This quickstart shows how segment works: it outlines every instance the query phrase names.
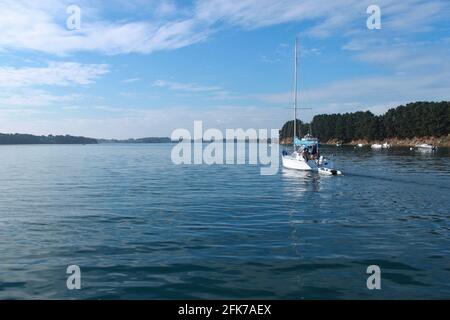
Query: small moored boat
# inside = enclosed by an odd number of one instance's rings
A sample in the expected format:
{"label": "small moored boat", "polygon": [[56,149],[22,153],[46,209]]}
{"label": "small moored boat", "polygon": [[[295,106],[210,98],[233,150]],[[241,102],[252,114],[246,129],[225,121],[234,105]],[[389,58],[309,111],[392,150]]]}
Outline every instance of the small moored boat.
{"label": "small moored boat", "polygon": [[427,144],[423,143],[425,144],[420,144],[415,146],[417,150],[417,151],[426,153],[427,152],[432,152],[437,151],[437,146],[429,145],[431,144]]}
{"label": "small moored boat", "polygon": [[416,149],[417,148],[421,150],[428,150],[435,151],[437,150],[437,146],[435,146],[428,144],[418,144],[420,145],[416,145]]}
{"label": "small moored boat", "polygon": [[341,175],[342,173],[341,171],[334,169],[327,168],[323,167],[319,167],[318,170],[318,171],[320,174],[329,175]]}
{"label": "small moored boat", "polygon": [[384,144],[372,144],[371,147],[373,149],[387,149],[391,147],[391,145],[387,143],[382,143]]}

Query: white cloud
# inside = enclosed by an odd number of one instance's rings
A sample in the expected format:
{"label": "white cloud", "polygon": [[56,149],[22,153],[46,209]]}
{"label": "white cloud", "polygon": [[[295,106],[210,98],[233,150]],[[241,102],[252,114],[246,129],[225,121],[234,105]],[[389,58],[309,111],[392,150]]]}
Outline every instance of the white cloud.
{"label": "white cloud", "polygon": [[[283,23],[295,21],[310,20],[323,17],[334,11],[340,6],[340,2],[333,2],[318,0],[307,0],[303,1],[287,0],[280,0],[276,1],[270,0],[244,0],[238,1],[216,0],[207,0],[203,1],[199,1],[196,10],[197,17],[211,23],[215,23],[219,21],[224,21],[229,24],[238,25],[247,29],[251,29]],[[350,2],[354,4],[359,1],[349,0],[346,3]]]}
{"label": "white cloud", "polygon": [[242,96],[230,92],[219,86],[210,86],[200,85],[196,83],[185,83],[169,81],[161,80],[157,80],[152,83],[153,87],[166,88],[173,91],[178,92],[189,94],[201,94],[201,97],[211,100],[224,100],[242,98]]}
{"label": "white cloud", "polygon": [[[352,22],[347,25],[344,39],[349,39],[342,49],[347,51],[355,61],[380,68],[378,75],[369,75],[335,81],[313,88],[300,90],[300,106],[313,106],[313,110],[302,113],[308,121],[314,114],[341,112],[352,112],[360,110],[371,110],[378,113],[384,112],[389,108],[408,102],[422,100],[450,100],[450,63],[448,59],[450,55],[450,49],[441,40],[429,41],[420,41],[410,37],[412,33],[430,31],[434,23],[443,17],[445,9],[449,7],[448,3],[437,1],[426,3],[414,0],[395,3],[383,0],[378,2],[382,11],[382,29],[375,32],[357,28],[351,30]],[[292,103],[292,92],[282,92],[273,94],[259,95],[263,102],[288,105]],[[315,35],[329,35],[328,31],[334,29],[325,27],[323,32]],[[321,26],[317,25],[309,31],[321,30]],[[346,20],[345,15],[339,19]]]}
{"label": "white cloud", "polygon": [[[369,5],[374,4],[373,0],[342,0],[338,1],[318,0],[245,0],[236,1],[220,0],[202,0],[197,2],[196,13],[197,19],[202,19],[212,24],[219,22],[240,26],[246,29],[253,29],[290,22],[310,22],[312,26],[307,32],[309,35],[322,37],[337,34],[341,35],[358,30],[367,31],[365,21],[367,17],[366,9]],[[447,19],[446,13],[449,8],[449,4],[438,0],[431,1],[419,0],[412,0],[397,2],[389,0],[378,0],[376,4],[381,7],[383,27],[393,32],[420,32],[430,27],[439,19]]]}
{"label": "white cloud", "polygon": [[214,92],[222,90],[222,88],[217,86],[202,86],[195,83],[184,83],[176,82],[161,80],[157,80],[153,82],[153,86],[159,87],[163,87],[168,88],[172,90],[178,91],[195,92]]}
{"label": "white cloud", "polygon": [[442,1],[432,1],[411,0],[402,2],[382,1],[382,13],[387,13],[387,18],[384,23],[386,29],[402,31],[408,33],[429,31],[435,21],[442,19],[448,19],[448,15],[449,3]]}
{"label": "white cloud", "polygon": [[85,85],[93,83],[98,77],[107,73],[108,71],[108,66],[104,64],[83,64],[72,62],[51,62],[45,67],[24,67],[20,68],[12,67],[0,67],[0,88],[11,87],[18,87],[44,85],[55,86],[80,85]]}
{"label": "white cloud", "polygon": [[[450,100],[450,93],[448,89],[450,86],[450,78],[447,76],[448,72],[444,70],[440,73],[431,75],[423,75],[419,77],[411,77],[410,75],[376,76],[351,79],[338,81],[305,91],[300,96],[300,107],[312,107],[312,110],[303,112],[308,121],[314,114],[327,113],[354,112],[361,110],[369,110],[380,113],[404,103],[424,100],[431,101]],[[278,93],[258,96],[261,100],[272,104],[287,105],[292,103],[292,93]]]}
{"label": "white cloud", "polygon": [[58,104],[62,104],[74,101],[80,98],[78,95],[71,94],[69,95],[55,95],[48,92],[44,90],[27,89],[23,90],[16,90],[10,91],[8,90],[0,92],[0,106],[9,108],[10,107],[23,107],[50,106]]}
{"label": "white cloud", "polygon": [[[2,17],[0,21],[0,50],[34,50],[52,54],[62,55],[86,51],[95,51],[108,54],[118,54],[134,52],[146,54],[160,50],[169,50],[181,48],[206,40],[211,34],[224,27],[237,26],[246,29],[253,29],[291,22],[308,22],[312,26],[306,31],[309,35],[322,37],[334,34],[344,35],[358,30],[366,32],[365,25],[366,14],[365,10],[372,0],[344,0],[332,2],[325,0],[242,0],[238,1],[220,0],[198,0],[188,9],[179,9],[173,1],[162,1],[156,9],[156,16],[161,15],[166,18],[159,18],[112,21],[101,16],[108,8],[102,3],[79,0],[82,17],[81,31],[68,31],[65,22],[68,17],[65,10],[70,1],[43,0],[38,2],[27,0],[0,0],[0,10]],[[436,20],[445,19],[445,12],[448,12],[449,4],[442,1],[409,0],[396,3],[386,0],[377,0],[382,9],[383,27],[391,32],[421,32],[431,27]],[[128,10],[133,10],[139,18],[142,8],[148,9],[148,5],[139,0],[121,5]]]}
{"label": "white cloud", "polygon": [[[379,113],[398,105],[414,101],[427,100],[431,101],[450,100],[450,62],[448,58],[450,54],[450,47],[443,45],[441,41],[421,41],[409,42],[398,39],[391,39],[377,36],[372,38],[355,38],[345,45],[343,49],[351,51],[355,60],[381,68],[380,75],[369,75],[334,81],[317,87],[300,90],[300,106],[314,106],[313,112],[303,112],[308,115],[322,113],[349,112],[368,109]],[[260,100],[268,103],[288,105],[292,103],[292,93],[288,92],[259,95]]]}
{"label": "white cloud", "polygon": [[156,14],[161,16],[165,16],[172,15],[176,13],[178,8],[177,7],[174,1],[170,0],[161,0],[159,4],[156,9]]}
{"label": "white cloud", "polygon": [[158,50],[177,49],[206,39],[209,31],[199,28],[195,19],[147,22],[148,21],[114,22],[102,19],[98,14],[91,14],[97,10],[91,7],[88,2],[82,0],[81,13],[81,30],[75,31],[67,30],[65,20],[68,16],[65,11],[66,5],[71,4],[67,1],[59,1],[46,0],[37,2],[26,0],[13,1],[4,0],[0,2],[0,11],[2,15],[0,22],[0,50],[34,50],[52,54],[62,55],[85,51],[96,51],[107,54],[130,53],[128,52],[148,53]]}
{"label": "white cloud", "polygon": [[128,78],[130,79],[126,79],[121,82],[125,83],[132,83],[137,82],[141,80],[140,78]]}

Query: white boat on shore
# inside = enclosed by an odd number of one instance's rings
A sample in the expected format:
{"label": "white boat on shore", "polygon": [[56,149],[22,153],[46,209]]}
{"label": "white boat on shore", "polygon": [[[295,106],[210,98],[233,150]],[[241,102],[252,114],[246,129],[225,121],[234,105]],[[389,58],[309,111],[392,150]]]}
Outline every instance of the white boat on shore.
{"label": "white boat on shore", "polygon": [[331,162],[327,161],[324,157],[320,155],[320,151],[319,149],[320,145],[318,139],[309,134],[306,135],[300,140],[297,135],[297,64],[298,60],[297,53],[297,40],[296,38],[295,47],[295,72],[294,95],[294,120],[293,145],[294,151],[290,154],[285,150],[282,154],[282,164],[284,168],[295,170],[314,171],[322,174],[331,175],[335,175],[342,174],[342,172],[334,168]]}
{"label": "white boat on shore", "polygon": [[429,145],[431,144],[424,144],[426,143],[422,144],[416,145],[416,148],[420,151],[435,151],[437,150],[437,146]]}
{"label": "white boat on shore", "polygon": [[387,143],[382,143],[384,144],[372,144],[371,147],[373,149],[388,149],[392,146],[391,145]]}

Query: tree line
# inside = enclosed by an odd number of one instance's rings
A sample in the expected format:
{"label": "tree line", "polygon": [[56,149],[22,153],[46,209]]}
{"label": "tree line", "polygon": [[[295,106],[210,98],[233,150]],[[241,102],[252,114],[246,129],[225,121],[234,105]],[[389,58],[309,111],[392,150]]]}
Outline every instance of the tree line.
{"label": "tree line", "polygon": [[[371,141],[376,140],[382,140],[386,138],[409,138],[430,136],[437,137],[450,134],[450,101],[445,101],[441,102],[417,102],[399,106],[388,110],[384,115],[375,115],[370,111],[339,114],[326,114],[316,115],[310,123],[303,123],[297,119],[297,136],[301,137],[307,133],[311,133],[322,141],[337,140],[345,142],[362,139]],[[292,138],[294,131],[293,127],[294,121],[292,120],[285,123],[280,131],[280,139]]]}
{"label": "tree line", "polygon": [[168,137],[146,137],[144,138],[132,139],[134,138],[127,139],[98,139],[99,144],[100,143],[170,143],[173,141]]}
{"label": "tree line", "polygon": [[57,135],[39,136],[28,134],[0,134],[0,144],[93,144],[97,143],[97,139],[83,137],[79,137],[67,135]]}

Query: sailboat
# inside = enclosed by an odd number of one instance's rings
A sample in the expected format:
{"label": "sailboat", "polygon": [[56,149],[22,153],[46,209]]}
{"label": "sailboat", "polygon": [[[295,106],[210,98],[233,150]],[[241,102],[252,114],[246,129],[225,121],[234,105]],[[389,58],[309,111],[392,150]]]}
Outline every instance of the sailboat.
{"label": "sailboat", "polygon": [[294,151],[289,155],[287,151],[283,151],[282,160],[283,167],[288,169],[299,170],[313,171],[328,175],[339,175],[343,173],[338,170],[334,169],[333,164],[324,158],[320,153],[319,147],[320,147],[319,139],[314,137],[310,134],[306,134],[303,138],[299,139],[297,136],[297,106],[298,94],[297,90],[298,82],[298,50],[297,39],[296,37],[294,53],[295,58],[294,69],[294,126],[293,145]]}

